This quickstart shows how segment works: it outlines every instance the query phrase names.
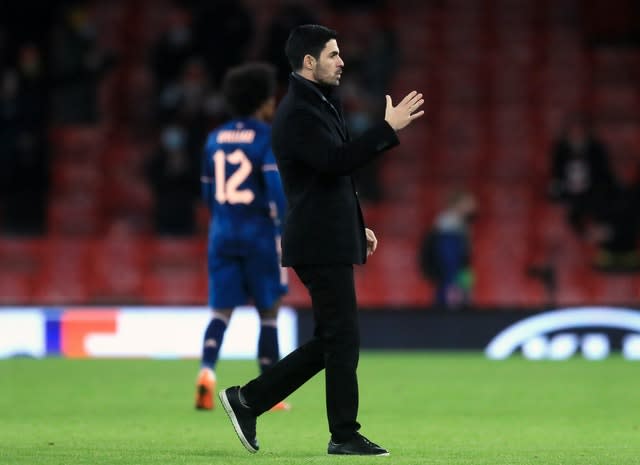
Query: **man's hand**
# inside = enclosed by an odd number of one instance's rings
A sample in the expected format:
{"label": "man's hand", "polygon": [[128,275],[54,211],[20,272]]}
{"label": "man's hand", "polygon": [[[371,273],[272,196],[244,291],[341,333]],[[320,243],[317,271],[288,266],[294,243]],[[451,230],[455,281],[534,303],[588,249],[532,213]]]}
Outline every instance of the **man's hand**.
{"label": "man's hand", "polygon": [[423,94],[413,91],[402,99],[398,105],[394,107],[390,96],[386,94],[386,99],[385,120],[395,131],[399,131],[408,125],[414,120],[420,117],[424,114],[424,110],[417,111],[424,103]]}
{"label": "man's hand", "polygon": [[368,256],[372,255],[375,251],[377,247],[378,242],[376,237],[374,233],[371,229],[365,228],[365,232],[367,243],[367,256]]}

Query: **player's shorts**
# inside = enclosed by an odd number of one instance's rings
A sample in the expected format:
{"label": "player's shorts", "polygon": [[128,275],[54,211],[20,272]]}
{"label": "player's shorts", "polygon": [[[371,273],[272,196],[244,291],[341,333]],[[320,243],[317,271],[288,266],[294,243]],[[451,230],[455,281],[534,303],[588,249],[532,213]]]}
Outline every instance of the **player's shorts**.
{"label": "player's shorts", "polygon": [[209,305],[215,309],[231,309],[238,306],[252,303],[260,310],[267,310],[288,291],[286,270],[280,267],[280,258],[275,246],[275,240],[272,246],[255,247],[248,255],[237,255],[211,254],[209,258]]}

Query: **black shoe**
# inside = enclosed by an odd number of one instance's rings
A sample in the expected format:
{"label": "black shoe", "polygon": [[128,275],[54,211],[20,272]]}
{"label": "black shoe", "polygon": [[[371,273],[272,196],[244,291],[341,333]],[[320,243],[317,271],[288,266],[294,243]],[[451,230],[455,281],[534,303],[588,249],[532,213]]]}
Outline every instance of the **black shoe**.
{"label": "black shoe", "polygon": [[245,448],[251,453],[255,453],[260,449],[256,437],[256,417],[253,413],[250,408],[241,403],[239,395],[240,390],[239,386],[235,386],[223,390],[218,393],[223,407],[230,419],[239,439]]}
{"label": "black shoe", "polygon": [[384,456],[390,455],[389,451],[368,440],[367,438],[357,432],[354,437],[346,442],[338,443],[331,440],[328,445],[328,454],[339,455],[361,455]]}

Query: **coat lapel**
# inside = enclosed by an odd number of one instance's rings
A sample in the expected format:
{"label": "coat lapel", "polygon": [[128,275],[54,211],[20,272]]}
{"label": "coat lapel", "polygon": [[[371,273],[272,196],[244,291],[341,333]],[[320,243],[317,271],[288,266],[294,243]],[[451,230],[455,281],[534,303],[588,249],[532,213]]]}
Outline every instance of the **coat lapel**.
{"label": "coat lapel", "polygon": [[[317,111],[323,121],[329,119],[331,123],[336,129],[343,142],[347,142],[349,137],[347,127],[343,117],[338,108],[332,103],[316,88],[310,83],[300,76],[291,73],[290,81],[290,85],[299,90],[312,108]],[[326,111],[320,111],[318,104],[325,106]]]}

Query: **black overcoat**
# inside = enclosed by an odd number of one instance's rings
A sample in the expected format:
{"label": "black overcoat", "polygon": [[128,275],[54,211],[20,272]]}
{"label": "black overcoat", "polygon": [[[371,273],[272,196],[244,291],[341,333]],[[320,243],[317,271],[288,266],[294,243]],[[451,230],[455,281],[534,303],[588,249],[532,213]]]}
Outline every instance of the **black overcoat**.
{"label": "black overcoat", "polygon": [[287,200],[287,208],[282,239],[282,266],[318,264],[363,264],[366,260],[366,242],[363,219],[352,175],[355,170],[384,151],[398,144],[397,134],[384,119],[356,138],[350,141],[337,101],[328,98],[314,84],[298,75],[291,74],[288,91],[277,109],[273,124],[272,143]]}

